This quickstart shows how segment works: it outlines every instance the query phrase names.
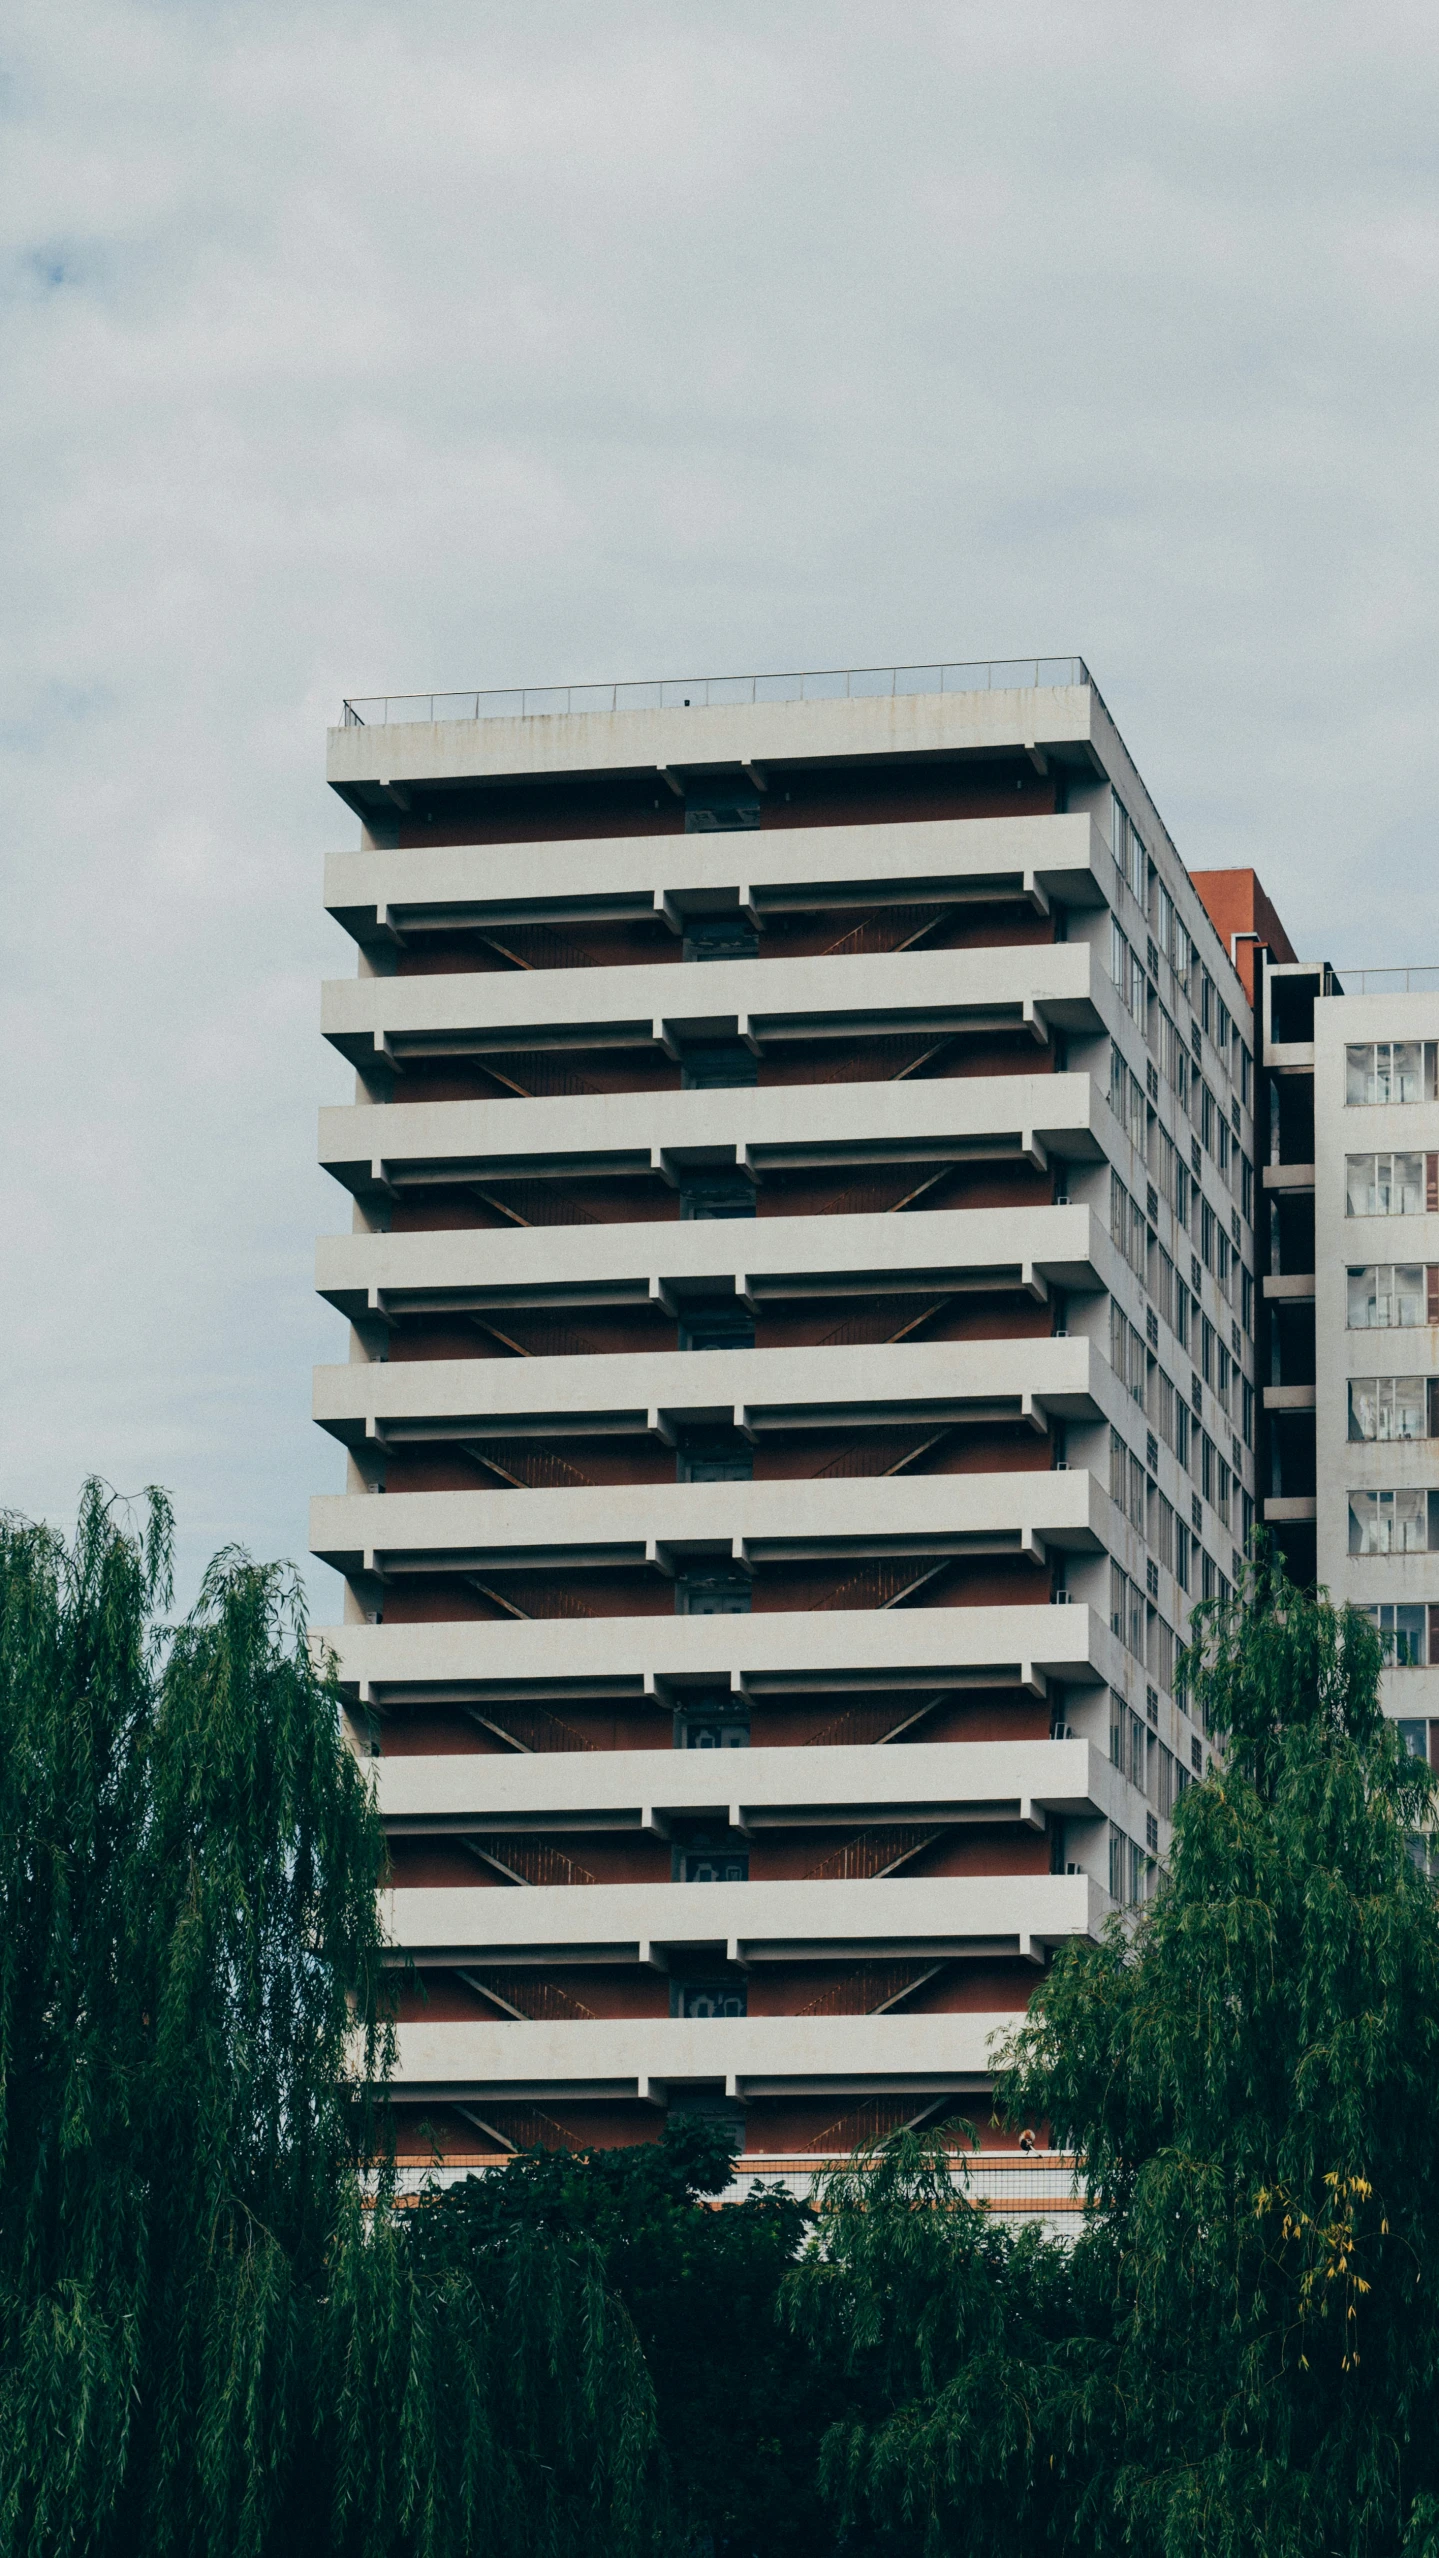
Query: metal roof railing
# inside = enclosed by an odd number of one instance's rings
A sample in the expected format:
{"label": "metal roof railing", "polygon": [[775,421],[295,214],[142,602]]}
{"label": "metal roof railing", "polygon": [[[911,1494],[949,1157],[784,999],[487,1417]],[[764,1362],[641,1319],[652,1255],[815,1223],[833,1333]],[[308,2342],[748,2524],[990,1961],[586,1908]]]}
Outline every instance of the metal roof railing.
{"label": "metal roof railing", "polygon": [[1439,963],[1422,965],[1351,969],[1346,967],[1342,971],[1343,992],[1350,994],[1439,991]]}
{"label": "metal roof railing", "polygon": [[709,707],[1000,690],[1091,686],[1092,679],[1082,657],[1059,657],[646,681],[609,684],[347,698],[342,705],[344,726],[470,721],[685,707]]}

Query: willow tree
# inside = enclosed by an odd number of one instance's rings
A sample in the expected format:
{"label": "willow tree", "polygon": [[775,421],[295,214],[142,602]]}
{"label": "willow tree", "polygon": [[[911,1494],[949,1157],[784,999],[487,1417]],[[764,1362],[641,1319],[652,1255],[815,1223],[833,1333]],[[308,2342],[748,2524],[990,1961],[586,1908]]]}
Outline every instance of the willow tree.
{"label": "willow tree", "polygon": [[1009,2119],[1048,2122],[1056,2145],[1083,2158],[1089,2208],[1073,2251],[1006,2239],[950,2207],[933,2159],[893,2155],[878,2178],[836,2180],[830,2232],[793,2280],[792,2315],[850,2368],[853,2404],[826,2444],[825,2473],[856,2548],[1025,2552],[1059,2548],[1177,2558],[1430,2558],[1439,2541],[1439,1915],[1428,1871],[1434,1783],[1379,1710],[1380,1643],[1364,1617],[1301,1594],[1263,1560],[1238,1601],[1202,1609],[1188,1668],[1195,1702],[1223,1749],[1215,1773],[1182,1798],[1165,1886],[1141,1914],[1062,1950],[1034,1999],[998,2082]]}
{"label": "willow tree", "polygon": [[0,2553],[265,2554],[327,2544],[356,2554],[624,2550],[645,2538],[650,2400],[631,2330],[582,2250],[516,2243],[481,2254],[461,2279],[425,2280],[381,2180],[378,2208],[362,2211],[356,2165],[375,2156],[391,2049],[378,1904],[385,1847],[360,1770],[341,1746],[334,1676],[312,1659],[294,1576],[227,1551],[213,1562],[192,1615],[169,1629],[172,1530],[168,1504],[155,1492],[137,1531],[92,1482],[71,1544],[24,1521],[0,1522]]}

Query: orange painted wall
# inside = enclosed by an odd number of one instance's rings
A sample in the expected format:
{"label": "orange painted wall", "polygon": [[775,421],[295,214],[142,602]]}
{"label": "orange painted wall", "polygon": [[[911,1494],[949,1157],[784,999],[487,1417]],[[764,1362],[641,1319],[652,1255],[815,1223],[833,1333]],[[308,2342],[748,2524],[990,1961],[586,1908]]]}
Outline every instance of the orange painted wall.
{"label": "orange painted wall", "polygon": [[[1235,934],[1257,932],[1276,962],[1292,962],[1298,957],[1277,912],[1252,868],[1191,872],[1191,879],[1228,954]],[[1233,946],[1234,963],[1252,1005],[1255,991],[1255,942],[1242,940]]]}

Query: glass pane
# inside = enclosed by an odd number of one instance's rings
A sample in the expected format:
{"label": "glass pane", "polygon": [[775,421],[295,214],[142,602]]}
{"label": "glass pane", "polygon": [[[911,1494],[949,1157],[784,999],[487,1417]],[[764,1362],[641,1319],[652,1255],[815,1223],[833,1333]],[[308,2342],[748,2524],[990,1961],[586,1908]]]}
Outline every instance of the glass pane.
{"label": "glass pane", "polygon": [[1422,1265],[1397,1266],[1393,1273],[1393,1300],[1395,1310],[1389,1320],[1400,1326],[1411,1327],[1420,1325],[1424,1321],[1425,1301],[1424,1271]]}
{"label": "glass pane", "polygon": [[1422,1154],[1406,1153],[1392,1157],[1391,1197],[1393,1202],[1390,1213],[1405,1215],[1423,1214],[1424,1210],[1424,1167]]}
{"label": "glass pane", "polygon": [[1395,1666],[1404,1667],[1424,1665],[1425,1609],[1421,1604],[1399,1604],[1394,1607],[1393,1656]]}
{"label": "glass pane", "polygon": [[1376,1321],[1375,1306],[1377,1272],[1371,1267],[1350,1270],[1348,1274],[1348,1328],[1371,1328]]}
{"label": "glass pane", "polygon": [[1422,1074],[1423,1068],[1422,1045],[1413,1041],[1393,1044],[1392,1087],[1391,1098],[1401,1103],[1415,1103],[1423,1098]]}
{"label": "glass pane", "polygon": [[786,702],[802,699],[803,677],[797,674],[756,677],[753,698],[758,702]]}
{"label": "glass pane", "polygon": [[897,687],[894,669],[875,668],[854,671],[850,677],[850,698],[888,697],[892,695]]}
{"label": "glass pane", "polygon": [[1353,1155],[1346,1158],[1346,1211],[1351,1216],[1365,1216],[1377,1213],[1375,1206],[1375,1158],[1371,1155]]}
{"label": "glass pane", "polygon": [[708,706],[723,706],[747,704],[754,699],[754,679],[742,677],[708,679],[705,688]]}

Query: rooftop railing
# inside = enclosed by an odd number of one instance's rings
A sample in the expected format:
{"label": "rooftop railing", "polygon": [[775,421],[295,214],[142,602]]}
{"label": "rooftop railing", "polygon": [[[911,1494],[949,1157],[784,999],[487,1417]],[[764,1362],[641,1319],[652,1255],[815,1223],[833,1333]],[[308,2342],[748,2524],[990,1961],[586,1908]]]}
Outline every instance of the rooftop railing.
{"label": "rooftop railing", "polygon": [[1340,973],[1345,994],[1373,994],[1403,992],[1439,992],[1439,964],[1423,964],[1415,966],[1353,969],[1345,966]]}
{"label": "rooftop railing", "polygon": [[655,679],[641,682],[354,698],[343,702],[344,726],[470,721],[689,707],[718,707],[1000,690],[1089,686],[1093,682],[1082,658],[1073,656],[686,679]]}

